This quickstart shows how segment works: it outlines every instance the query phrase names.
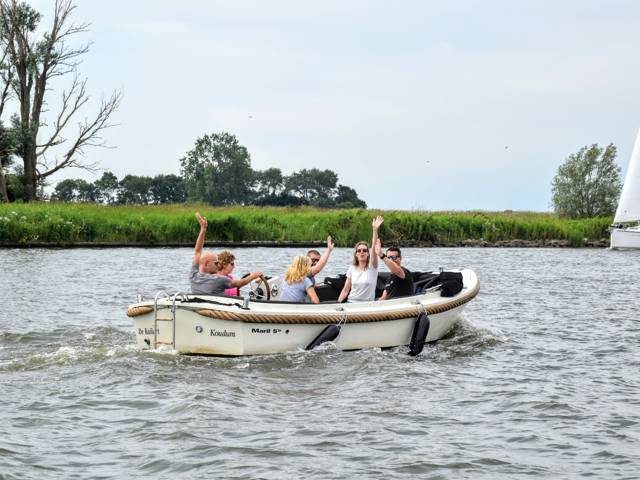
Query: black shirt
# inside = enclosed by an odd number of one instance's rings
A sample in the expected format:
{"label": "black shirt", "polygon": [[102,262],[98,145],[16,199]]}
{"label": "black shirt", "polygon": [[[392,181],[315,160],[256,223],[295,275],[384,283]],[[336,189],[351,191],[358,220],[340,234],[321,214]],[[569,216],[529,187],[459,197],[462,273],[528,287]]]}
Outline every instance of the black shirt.
{"label": "black shirt", "polygon": [[392,273],[388,282],[385,286],[385,290],[387,293],[387,298],[392,298],[396,297],[409,296],[414,294],[413,278],[411,273],[408,269],[401,267],[405,273],[405,278],[403,279]]}

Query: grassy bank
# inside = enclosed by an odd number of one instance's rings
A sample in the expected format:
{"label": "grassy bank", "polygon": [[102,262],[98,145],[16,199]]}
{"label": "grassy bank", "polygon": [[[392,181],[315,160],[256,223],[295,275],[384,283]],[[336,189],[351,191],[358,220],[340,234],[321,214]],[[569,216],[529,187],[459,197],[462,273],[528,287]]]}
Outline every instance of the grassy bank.
{"label": "grassy bank", "polygon": [[[89,242],[142,244],[193,243],[197,235],[198,225],[194,217],[194,211],[200,211],[209,221],[208,242],[235,242],[307,242],[322,241],[330,233],[339,246],[350,246],[359,240],[371,238],[371,217],[379,212],[370,210],[322,210],[310,208],[267,208],[245,207],[214,208],[204,205],[130,206],[104,206],[89,204],[34,203],[30,204],[0,204],[0,245],[33,244],[41,243],[66,244]],[[560,219],[550,213],[518,212],[424,212],[384,211],[385,222],[382,228],[382,238],[385,243],[436,245],[455,245],[467,240],[483,240],[491,243],[514,240],[566,240],[573,246],[582,246],[585,240],[594,241],[608,236],[607,228],[612,219],[606,217],[577,220]]]}

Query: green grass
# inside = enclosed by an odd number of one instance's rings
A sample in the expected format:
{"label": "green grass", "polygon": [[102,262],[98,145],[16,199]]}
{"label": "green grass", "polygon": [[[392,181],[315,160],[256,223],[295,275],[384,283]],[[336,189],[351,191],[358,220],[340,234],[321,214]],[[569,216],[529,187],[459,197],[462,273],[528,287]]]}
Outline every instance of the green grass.
{"label": "green grass", "polygon": [[67,244],[86,242],[148,244],[179,243],[194,243],[199,228],[193,212],[198,211],[209,220],[207,240],[230,242],[256,241],[307,242],[322,241],[330,234],[339,246],[351,246],[357,241],[371,238],[371,218],[377,214],[384,214],[385,221],[380,234],[386,244],[413,242],[437,245],[452,245],[468,239],[491,242],[515,240],[567,240],[574,246],[582,246],[585,240],[598,240],[606,237],[611,218],[605,217],[576,220],[561,219],[551,213],[521,212],[443,212],[352,210],[323,210],[311,208],[275,208],[241,207],[215,208],[205,205],[109,206],[90,204],[32,203],[28,204],[0,204],[0,244],[32,244],[36,243]]}

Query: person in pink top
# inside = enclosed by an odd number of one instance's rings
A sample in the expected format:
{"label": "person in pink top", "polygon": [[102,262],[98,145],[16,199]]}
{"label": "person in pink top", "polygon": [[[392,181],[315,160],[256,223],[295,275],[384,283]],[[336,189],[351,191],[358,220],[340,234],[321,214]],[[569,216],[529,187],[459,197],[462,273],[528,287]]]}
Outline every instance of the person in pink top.
{"label": "person in pink top", "polygon": [[[225,295],[234,296],[239,296],[239,290],[236,286],[235,288],[230,288],[225,290]],[[234,280],[234,276],[231,274],[227,274],[229,275],[226,275],[229,279]]]}
{"label": "person in pink top", "polygon": [[233,282],[230,288],[225,289],[225,295],[239,296],[239,287],[248,284],[252,277],[248,282],[245,277],[244,279],[235,280],[232,273],[235,268],[235,256],[231,251],[226,250],[219,253],[217,257],[218,259],[217,264],[219,269],[218,274],[226,277],[233,281]]}

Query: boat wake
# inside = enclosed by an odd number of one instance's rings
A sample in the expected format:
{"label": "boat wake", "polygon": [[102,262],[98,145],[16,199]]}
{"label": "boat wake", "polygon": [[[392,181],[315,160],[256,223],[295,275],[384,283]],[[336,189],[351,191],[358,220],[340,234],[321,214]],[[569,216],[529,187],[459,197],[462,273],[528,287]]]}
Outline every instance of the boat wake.
{"label": "boat wake", "polygon": [[108,359],[117,358],[137,353],[136,347],[131,343],[131,333],[107,327],[100,327],[95,329],[81,330],[58,329],[51,332],[29,332],[25,333],[5,332],[0,332],[0,372],[28,371],[82,364],[100,363]]}
{"label": "boat wake", "polygon": [[507,341],[507,337],[500,333],[487,328],[481,327],[474,323],[470,322],[463,318],[452,330],[448,335],[433,345],[431,349],[424,348],[427,356],[432,352],[436,352],[437,356],[443,358],[451,358],[476,355],[481,353]]}
{"label": "boat wake", "polygon": [[[234,357],[178,356],[171,347],[162,346],[154,350],[140,351],[132,341],[130,333],[111,327],[100,327],[88,329],[59,329],[49,332],[0,332],[0,372],[26,371],[94,364],[128,358],[143,362],[151,362],[191,365],[214,365],[237,369],[257,368],[262,369],[281,368],[292,369],[324,367],[346,359],[371,361],[408,360],[408,346],[383,349],[375,347],[357,351],[348,352],[340,351],[333,342],[328,342],[310,351],[302,350],[249,357]],[[426,345],[423,351],[415,360],[440,362],[455,358],[477,355],[507,340],[503,335],[466,321],[464,317],[442,340]]]}
{"label": "boat wake", "polygon": [[[442,339],[426,345],[422,353],[415,357],[409,357],[409,346],[386,348],[375,347],[353,351],[342,351],[332,342],[327,342],[309,351],[302,349],[289,352],[237,357],[193,356],[178,356],[179,359],[197,364],[213,364],[229,368],[242,369],[256,368],[263,371],[286,369],[294,370],[314,368],[323,369],[343,362],[369,364],[373,362],[383,364],[394,361],[405,362],[418,361],[445,362],[451,359],[479,355],[507,341],[507,337],[488,328],[480,327],[462,317],[461,321]],[[172,350],[165,352],[155,350],[145,352],[158,358],[157,353],[176,353]]]}

